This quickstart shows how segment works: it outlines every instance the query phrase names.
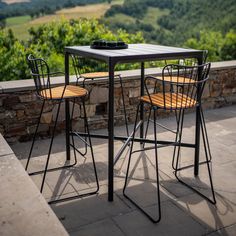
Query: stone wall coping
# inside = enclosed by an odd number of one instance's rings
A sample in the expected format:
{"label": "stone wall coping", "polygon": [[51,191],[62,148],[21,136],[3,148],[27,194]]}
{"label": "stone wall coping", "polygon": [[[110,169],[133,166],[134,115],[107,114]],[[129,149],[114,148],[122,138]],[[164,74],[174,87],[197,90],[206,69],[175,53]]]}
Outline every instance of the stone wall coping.
{"label": "stone wall coping", "polygon": [[0,207],[1,211],[0,216],[0,235],[3,236],[22,235],[29,236],[53,235],[62,236],[68,236],[68,234],[63,226],[55,214],[49,206],[33,182],[24,169],[20,162],[4,139],[0,133],[0,177],[1,181],[0,188]]}
{"label": "stone wall coping", "polygon": [[[22,80],[6,81],[0,82],[0,93],[7,93],[24,91],[29,90],[35,90],[34,82],[32,78],[27,80]],[[211,70],[218,70],[223,69],[236,68],[236,59],[231,61],[213,62],[211,68]],[[138,68],[137,70],[133,70],[119,71],[119,72],[124,80],[134,79],[139,77],[140,75],[140,71]],[[161,68],[148,68],[146,69],[145,70],[145,74],[148,75],[160,75],[161,71]],[[51,83],[53,85],[59,85],[64,84],[64,76],[60,76],[62,77],[56,77],[52,78]],[[103,82],[107,80],[107,78],[96,79],[96,83],[105,83]],[[71,77],[70,75],[70,81],[71,83],[75,83],[76,79],[76,77],[72,75]]]}
{"label": "stone wall coping", "polygon": [[[1,156],[5,156],[7,155],[14,154],[12,150],[8,144],[6,142],[2,135],[0,133],[0,159],[1,157]],[[0,167],[1,169],[1,164]],[[1,163],[1,159],[0,161]]]}

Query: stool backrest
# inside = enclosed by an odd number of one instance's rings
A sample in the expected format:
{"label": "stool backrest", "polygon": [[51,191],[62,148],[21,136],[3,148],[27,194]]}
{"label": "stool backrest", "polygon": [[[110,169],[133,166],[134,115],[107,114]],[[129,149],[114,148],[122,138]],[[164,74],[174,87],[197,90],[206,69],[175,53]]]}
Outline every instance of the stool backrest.
{"label": "stool backrest", "polygon": [[44,59],[40,58],[37,58],[31,54],[30,54],[27,59],[31,74],[34,80],[36,91],[38,96],[40,97],[44,97],[44,99],[51,99],[52,97],[51,89],[50,76],[50,71],[49,67]]}
{"label": "stool backrest", "polygon": [[75,73],[77,79],[79,79],[81,74],[93,72],[104,71],[108,71],[108,69],[106,63],[103,62],[98,60],[92,59],[88,59],[77,55],[71,54],[72,61]]}
{"label": "stool backrest", "polygon": [[171,109],[181,109],[196,106],[200,104],[202,95],[206,82],[209,77],[209,73],[211,64],[207,63],[202,65],[196,66],[190,66],[171,64],[164,67],[162,71],[162,90],[164,102],[164,108],[169,108],[171,103]]}
{"label": "stool backrest", "polygon": [[72,62],[75,73],[77,79],[79,79],[81,74],[82,74],[81,67],[83,58],[79,56],[71,54]]}
{"label": "stool backrest", "polygon": [[[180,64],[178,65],[193,66],[197,66],[198,64],[198,60],[195,58],[183,58],[178,60],[174,63]],[[208,55],[208,50],[203,50],[202,62],[204,65],[207,61]],[[167,65],[171,63],[168,63],[168,60],[166,60],[165,59],[164,64]]]}

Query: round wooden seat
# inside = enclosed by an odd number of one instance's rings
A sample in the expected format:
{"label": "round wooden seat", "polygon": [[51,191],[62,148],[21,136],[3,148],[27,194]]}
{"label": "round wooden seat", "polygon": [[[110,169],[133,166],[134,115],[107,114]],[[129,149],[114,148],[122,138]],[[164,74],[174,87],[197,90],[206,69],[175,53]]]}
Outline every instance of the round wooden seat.
{"label": "round wooden seat", "polygon": [[[41,58],[37,58],[31,54],[27,58],[28,66],[29,64],[31,74],[34,80],[37,96],[43,101],[35,131],[33,137],[33,141],[29,153],[25,169],[26,171],[29,165],[37,135],[41,121],[41,118],[44,112],[44,108],[48,100],[49,101],[53,101],[52,106],[56,105],[53,110],[53,120],[49,122],[53,122],[52,131],[50,125],[50,144],[44,151],[48,150],[45,166],[43,163],[44,169],[38,171],[34,171],[28,174],[33,175],[42,174],[42,177],[40,191],[42,193],[44,188],[47,172],[61,170],[74,167],[77,163],[77,153],[83,157],[86,158],[88,147],[90,150],[90,155],[92,162],[96,184],[89,192],[88,189],[85,193],[77,192],[73,195],[56,198],[52,197],[49,202],[50,204],[90,195],[96,194],[99,190],[99,185],[95,161],[87,117],[85,103],[85,98],[87,97],[88,91],[82,87],[67,84],[69,81],[69,77],[64,85],[52,87],[51,84],[51,76],[60,75],[66,75],[62,72],[50,72],[50,68],[45,60]],[[52,151],[53,143],[56,132],[59,116],[62,106],[61,106],[64,101],[65,120],[61,120],[65,126],[65,143],[67,152],[66,153],[67,160],[70,161],[70,149],[73,149],[74,157],[74,162],[66,162],[63,164],[56,167],[52,167],[49,164]],[[73,125],[75,105],[78,101],[79,105],[78,109],[79,115],[75,117],[83,120],[82,123],[84,130],[87,134],[86,139],[83,139],[79,134],[77,130]],[[78,137],[80,142],[84,143],[84,151],[80,151],[78,146],[75,142],[75,137]],[[71,110],[69,104],[71,98],[73,105]],[[60,125],[60,129],[64,128]],[[59,183],[58,187],[60,187]],[[75,99],[80,98],[82,99]]]}
{"label": "round wooden seat", "polygon": [[[148,103],[161,108],[171,109],[188,108],[194,107],[196,104],[197,103],[196,100],[189,97],[183,94],[169,93],[165,93],[165,97],[163,94],[164,93],[156,93],[149,96],[148,95],[144,96],[141,97],[141,101]],[[151,96],[151,101],[150,99]]]}
{"label": "round wooden seat", "polygon": [[180,76],[165,76],[161,79],[158,77],[154,76],[154,78],[158,78],[159,80],[163,80],[164,82],[177,83],[179,84],[177,85],[186,84],[184,83],[192,84],[196,83],[196,80]]}
{"label": "round wooden seat", "polygon": [[[98,78],[109,77],[109,73],[107,72],[89,72],[91,73],[86,73],[79,75],[82,77],[86,79],[93,79]],[[119,76],[121,74],[115,73],[115,76]]]}
{"label": "round wooden seat", "polygon": [[186,83],[191,84],[193,84],[197,82],[193,79],[188,78],[180,76],[164,76],[164,78],[163,78],[165,82],[178,83],[179,85],[182,84]]}
{"label": "round wooden seat", "polygon": [[[66,89],[65,86],[63,86],[56,87],[49,89],[45,89],[41,91],[40,90],[40,94],[43,98],[48,99],[61,99],[63,94],[63,98],[67,98],[82,97],[87,95],[88,93],[89,92],[85,89],[78,86],[68,85],[67,84]],[[64,95],[63,93],[64,90]]]}

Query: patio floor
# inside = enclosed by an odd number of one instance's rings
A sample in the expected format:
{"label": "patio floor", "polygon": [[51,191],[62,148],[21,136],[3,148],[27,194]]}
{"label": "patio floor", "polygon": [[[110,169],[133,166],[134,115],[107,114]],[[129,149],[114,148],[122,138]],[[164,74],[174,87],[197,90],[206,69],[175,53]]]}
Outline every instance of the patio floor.
{"label": "patio floor", "polygon": [[[115,188],[114,199],[112,203],[107,201],[107,144],[105,140],[94,139],[93,142],[100,186],[99,194],[92,196],[51,205],[52,208],[70,235],[84,235],[88,236],[99,235],[111,235],[115,236],[124,235],[209,235],[213,236],[220,235],[236,235],[236,109],[236,105],[223,108],[205,111],[205,114],[213,159],[212,168],[213,181],[216,193],[217,204],[214,206],[184,186],[175,179],[171,166],[173,147],[158,148],[159,160],[160,180],[161,184],[162,218],[159,224],[153,224],[133,205],[123,197],[122,191],[127,163],[128,148],[115,166]],[[86,158],[78,157],[78,165],[72,168],[48,173],[43,195],[48,199],[62,197],[85,192],[95,187],[90,155]],[[155,214],[156,207],[155,193],[156,189],[155,180],[154,158],[153,151],[135,154],[131,161],[132,177],[129,182],[128,189],[129,194],[136,197],[137,201],[148,210]],[[206,165],[201,165],[198,179],[194,178],[192,169],[182,171],[180,175],[210,197],[209,184]],[[36,144],[31,170],[43,168],[49,140],[41,138]],[[64,135],[57,135],[50,165],[62,165],[65,161],[65,147]],[[185,122],[183,140],[190,142],[194,140],[194,126],[195,118],[193,113],[185,115]],[[30,142],[15,144],[11,146],[17,157],[25,164],[25,159],[29,150]],[[181,148],[181,165],[193,163],[193,150],[189,148]],[[173,139],[174,135],[161,129],[159,129],[158,139]],[[166,124],[174,129],[174,117],[159,120],[161,124]],[[41,176],[34,176],[33,179],[37,186],[40,186]],[[116,134],[124,133],[124,127],[116,127]],[[121,147],[121,142],[116,141],[115,146],[116,151]],[[201,158],[204,158],[204,153],[201,149]],[[148,134],[152,137],[152,128]],[[98,132],[106,132],[104,129]]]}

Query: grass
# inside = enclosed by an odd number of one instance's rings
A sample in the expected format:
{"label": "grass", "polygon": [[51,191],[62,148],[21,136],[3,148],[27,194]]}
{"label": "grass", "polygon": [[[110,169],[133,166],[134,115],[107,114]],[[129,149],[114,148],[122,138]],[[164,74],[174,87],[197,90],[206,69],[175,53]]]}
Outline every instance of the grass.
{"label": "grass", "polygon": [[11,17],[6,19],[6,29],[7,29],[11,28],[15,36],[20,39],[23,40],[27,39],[29,37],[28,30],[30,28],[29,23],[31,21],[31,17],[28,15],[25,16],[13,17]]}
{"label": "grass", "polygon": [[10,17],[6,19],[6,26],[9,27],[10,27],[23,24],[29,22],[31,19],[32,18],[28,15],[25,16],[11,17]]}
{"label": "grass", "polygon": [[122,4],[124,0],[116,0],[109,4],[106,2],[99,4],[92,4],[84,6],[79,6],[72,8],[68,8],[57,11],[55,14],[43,16],[36,19],[30,20],[30,16],[26,16],[12,17],[7,19],[7,27],[5,28],[11,28],[14,34],[17,38],[21,40],[25,40],[29,38],[28,29],[32,27],[37,27],[42,24],[57,20],[59,20],[62,18],[70,19],[89,18],[98,18],[102,17],[109,8],[114,4]]}

